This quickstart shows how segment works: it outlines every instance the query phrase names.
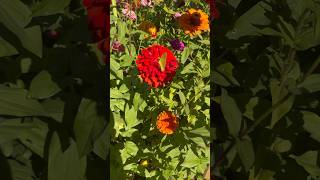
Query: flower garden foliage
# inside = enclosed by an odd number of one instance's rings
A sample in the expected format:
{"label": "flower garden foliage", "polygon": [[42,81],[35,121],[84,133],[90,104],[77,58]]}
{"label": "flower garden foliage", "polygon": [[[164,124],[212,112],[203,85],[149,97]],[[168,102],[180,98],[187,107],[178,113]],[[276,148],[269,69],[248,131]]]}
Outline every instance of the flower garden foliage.
{"label": "flower garden foliage", "polygon": [[84,4],[79,0],[0,0],[0,180],[78,180],[91,179],[102,180],[107,179],[106,168],[107,146],[106,113],[106,68],[104,60],[107,55],[105,48],[110,44],[103,44],[107,36],[106,31],[105,14],[108,6],[102,1],[98,4]]}
{"label": "flower garden foliage", "polygon": [[110,39],[111,43],[110,62],[110,94],[111,98],[110,103],[112,124],[109,128],[112,130],[110,146],[110,167],[111,179],[130,179],[134,178],[161,179],[190,179],[195,178],[202,179],[204,173],[209,166],[210,158],[209,139],[210,79],[209,4],[203,0],[181,1],[146,0],[130,1],[113,0],[111,6],[110,13]]}
{"label": "flower garden foliage", "polygon": [[320,139],[320,106],[319,102],[320,80],[320,2],[316,0],[282,0],[278,1],[268,0],[261,1],[257,0],[230,0],[218,2],[217,6],[220,11],[220,18],[214,22],[213,27],[214,32],[213,45],[215,50],[214,59],[214,65],[211,69],[213,82],[215,84],[213,128],[212,169],[213,179],[273,179],[286,180],[319,179],[320,173],[319,159]]}

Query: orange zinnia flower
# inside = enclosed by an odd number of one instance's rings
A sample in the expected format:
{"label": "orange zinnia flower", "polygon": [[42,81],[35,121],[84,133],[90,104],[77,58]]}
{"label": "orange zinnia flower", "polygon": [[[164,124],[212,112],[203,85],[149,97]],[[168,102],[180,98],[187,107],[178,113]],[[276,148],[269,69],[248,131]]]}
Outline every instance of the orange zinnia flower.
{"label": "orange zinnia flower", "polygon": [[178,125],[179,124],[178,119],[175,115],[168,111],[163,111],[158,115],[157,122],[157,127],[161,133],[166,134],[173,134],[176,129],[177,129]]}
{"label": "orange zinnia flower", "polygon": [[197,35],[201,33],[202,31],[206,31],[209,30],[209,19],[208,15],[201,10],[198,10],[191,8],[177,19],[180,27],[184,30],[185,34],[189,34],[191,36]]}

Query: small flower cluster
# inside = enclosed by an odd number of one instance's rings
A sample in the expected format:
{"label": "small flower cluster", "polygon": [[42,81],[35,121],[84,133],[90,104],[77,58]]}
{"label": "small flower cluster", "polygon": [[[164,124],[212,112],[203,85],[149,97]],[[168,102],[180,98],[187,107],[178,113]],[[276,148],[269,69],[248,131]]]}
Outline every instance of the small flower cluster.
{"label": "small flower cluster", "polygon": [[[158,44],[153,44],[145,48],[141,49],[135,61],[140,78],[151,87],[156,88],[162,88],[169,85],[173,81],[179,67],[179,63],[175,55],[177,53],[184,51],[186,44],[178,38],[174,37],[172,38],[166,39],[171,46],[172,51],[164,45]],[[153,40],[158,38],[160,27],[157,26],[154,21],[146,19],[147,17],[143,20],[138,19],[137,14],[138,10],[142,8],[151,8],[157,5],[154,0],[137,0],[133,1],[123,0],[117,0],[117,6],[121,8],[122,17],[131,21],[135,21],[138,29],[143,31],[149,34],[144,36],[145,40]],[[199,35],[204,32],[209,31],[209,17],[205,12],[200,9],[189,8],[184,12],[176,12],[172,13],[173,22],[175,22],[181,29],[183,33],[190,37],[194,37]],[[157,127],[162,134],[173,134],[178,126],[178,118],[172,113],[166,110],[159,114],[157,120]],[[124,45],[119,42],[116,39],[112,44],[112,51],[117,52],[124,52]],[[182,8],[185,4],[185,0],[175,0],[175,6]],[[215,10],[210,12],[217,18],[217,11]],[[215,2],[210,0],[205,1],[211,5]],[[137,21],[141,21],[138,24]]]}

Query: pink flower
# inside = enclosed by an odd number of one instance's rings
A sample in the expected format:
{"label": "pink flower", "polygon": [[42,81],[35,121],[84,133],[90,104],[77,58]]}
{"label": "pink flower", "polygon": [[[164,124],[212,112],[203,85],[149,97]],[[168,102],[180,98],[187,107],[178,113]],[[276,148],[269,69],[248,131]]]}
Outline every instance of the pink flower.
{"label": "pink flower", "polygon": [[130,6],[129,4],[125,4],[123,9],[122,10],[122,14],[128,18],[132,20],[136,20],[137,18],[136,14],[132,9],[131,11]]}
{"label": "pink flower", "polygon": [[141,0],[141,2],[140,2],[142,6],[147,7],[153,7],[153,4],[151,0]]}
{"label": "pink flower", "polygon": [[180,17],[182,15],[178,12],[174,14],[173,17],[176,18]]}

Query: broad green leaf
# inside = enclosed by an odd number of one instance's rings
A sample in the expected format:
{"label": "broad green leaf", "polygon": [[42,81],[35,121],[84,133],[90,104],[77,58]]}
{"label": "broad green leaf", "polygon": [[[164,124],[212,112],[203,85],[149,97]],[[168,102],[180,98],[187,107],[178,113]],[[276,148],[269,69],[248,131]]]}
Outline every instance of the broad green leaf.
{"label": "broad green leaf", "polygon": [[308,132],[309,132],[311,137],[319,142],[320,142],[320,130],[319,132],[320,124],[320,117],[316,114],[312,112],[306,111],[301,111],[303,120],[304,120],[303,128]]}
{"label": "broad green leaf", "polygon": [[1,37],[0,38],[0,57],[10,56],[18,54],[18,52],[11,44],[6,41]]}
{"label": "broad green leaf", "polygon": [[34,180],[34,177],[36,177],[32,167],[31,161],[27,161],[24,163],[22,163],[16,160],[10,159],[7,161],[10,168],[10,172],[12,176],[12,180]]}
{"label": "broad green leaf", "polygon": [[228,80],[233,84],[238,86],[240,85],[238,81],[234,78],[233,72],[234,66],[230,63],[225,63],[220,65],[219,65],[216,70],[217,71],[223,75],[225,79],[226,77],[227,79]]}
{"label": "broad green leaf", "polygon": [[127,161],[127,159],[131,157],[136,156],[139,149],[138,148],[134,142],[130,141],[126,141],[123,149],[121,150],[120,151],[121,157],[123,164]]}
{"label": "broad green leaf", "polygon": [[38,119],[34,119],[34,122],[32,122],[33,126],[33,127],[29,129],[19,137],[20,141],[27,147],[35,153],[41,157],[44,157],[44,151],[47,134],[49,130],[47,124]]}
{"label": "broad green leaf", "polygon": [[44,0],[36,4],[32,7],[32,15],[33,17],[40,16],[47,16],[60,13],[64,13],[64,9],[70,4],[71,0],[54,0],[56,1],[48,0]]}
{"label": "broad green leaf", "polygon": [[77,146],[74,141],[70,140],[70,145],[67,150],[63,152],[61,148],[61,144],[57,133],[55,132],[54,132],[51,138],[49,149],[48,164],[48,180],[83,180],[85,179],[86,167],[86,157],[80,158],[77,148]]}
{"label": "broad green leaf", "polygon": [[303,0],[305,1],[297,0],[286,0],[289,8],[290,8],[292,17],[297,21],[299,21],[299,20],[307,8],[309,8],[312,2],[312,0]]}
{"label": "broad green leaf", "polygon": [[233,29],[226,34],[226,35],[229,39],[233,39],[236,40],[244,36],[250,36],[259,35],[258,31],[260,30],[254,26],[259,25],[266,25],[270,24],[270,21],[265,15],[266,10],[271,10],[271,7],[265,2],[261,1],[255,5],[238,18],[234,25]]}
{"label": "broad green leaf", "polygon": [[191,49],[188,47],[184,48],[184,49],[181,55],[181,61],[180,59],[181,64],[184,64],[190,55],[191,53]]}
{"label": "broad green leaf", "polygon": [[214,83],[221,86],[226,87],[232,84],[225,78],[227,77],[225,77],[220,73],[214,70],[213,69],[212,75],[212,79],[213,83]]}
{"label": "broad green leaf", "polygon": [[136,111],[139,110],[140,101],[140,97],[141,98],[139,93],[136,92],[133,99],[133,105]]}
{"label": "broad green leaf", "polygon": [[248,171],[251,167],[253,164],[255,159],[255,155],[252,142],[250,138],[251,137],[246,136],[241,140],[237,139],[236,145],[236,149],[239,156],[246,171]]}
{"label": "broad green leaf", "polygon": [[302,83],[298,85],[298,88],[302,89],[307,90],[307,92],[311,93],[315,92],[320,91],[320,74],[313,74],[309,76],[302,82]]}
{"label": "broad green leaf", "polygon": [[100,137],[95,141],[94,146],[94,150],[93,148],[94,153],[98,155],[101,158],[105,160],[106,160],[107,156],[109,150],[107,149],[109,148],[108,146],[110,143],[110,135],[108,134],[108,130],[106,127],[105,129]]}
{"label": "broad green leaf", "polygon": [[1,3],[0,10],[0,22],[1,22],[10,29],[14,26],[16,26],[22,28],[23,28],[28,25],[31,20],[31,12],[28,7],[19,0],[0,0],[0,5]]}
{"label": "broad green leaf", "polygon": [[179,91],[178,93],[182,104],[183,104],[187,101],[186,100],[185,96],[182,91]]}
{"label": "broad green leaf", "polygon": [[127,130],[141,123],[142,122],[138,120],[137,117],[137,112],[134,108],[134,107],[129,108],[129,107],[128,103],[125,110],[125,116],[126,128]]}
{"label": "broad green leaf", "polygon": [[35,76],[31,82],[29,94],[32,98],[43,99],[48,98],[54,95],[60,91],[62,91],[61,90],[57,84],[53,81],[52,82],[51,76],[46,70],[42,71],[36,76]]}
{"label": "broad green leaf", "polygon": [[22,116],[48,116],[43,107],[37,100],[27,98],[27,91],[24,89],[15,88],[11,88],[4,86],[0,86],[0,115]]}
{"label": "broad green leaf", "polygon": [[92,135],[97,131],[102,131],[98,129],[94,129],[94,125],[97,123],[104,122],[103,116],[99,115],[98,116],[97,108],[97,104],[95,101],[83,98],[81,102],[79,109],[78,107],[78,112],[75,118],[74,127],[74,131],[77,144],[78,148],[79,155],[82,157],[83,156],[90,152],[90,151],[93,147],[92,146],[96,137]]}
{"label": "broad green leaf", "polygon": [[29,130],[35,127],[35,124],[33,123],[22,122],[22,119],[18,118],[20,119],[11,119],[0,121],[0,144],[2,144],[2,143],[16,139],[20,138],[18,137],[23,137]]}
{"label": "broad green leaf", "polygon": [[29,23],[31,20],[31,13],[27,6],[18,0],[1,0],[0,3],[1,4],[0,9],[0,22],[2,23],[12,32],[18,37],[24,48],[36,55],[40,57],[42,57],[42,36],[40,26],[35,26],[24,29]]}
{"label": "broad green leaf", "polygon": [[41,102],[41,103],[44,108],[50,117],[51,117],[55,120],[61,123],[62,123],[64,112],[65,102],[61,100],[57,99],[47,99]]}
{"label": "broad green leaf", "polygon": [[198,137],[193,137],[195,138],[190,138],[190,140],[191,140],[198,146],[204,148],[206,147],[206,145],[203,139],[204,138]]}
{"label": "broad green leaf", "polygon": [[165,70],[167,57],[167,53],[165,51],[165,54],[164,52],[159,60],[159,64],[162,72]]}
{"label": "broad green leaf", "polygon": [[185,66],[181,72],[181,74],[193,73],[197,73],[196,72],[194,69],[194,63],[191,62]]}
{"label": "broad green leaf", "polygon": [[239,132],[241,127],[242,115],[234,99],[230,96],[226,90],[222,88],[221,101],[221,107],[223,115],[227,123],[230,135],[237,136]]}
{"label": "broad green leaf", "polygon": [[198,166],[200,162],[200,158],[195,154],[194,153],[191,149],[189,149],[185,156],[185,158],[182,164],[180,165],[187,168],[190,168]]}
{"label": "broad green leaf", "polygon": [[291,158],[295,159],[297,163],[301,166],[309,173],[314,176],[320,176],[320,167],[318,166],[317,165],[318,152],[316,151],[308,151],[300,156],[290,155]]}
{"label": "broad green leaf", "polygon": [[210,137],[210,133],[209,129],[204,126],[205,127],[199,127],[201,128],[194,129],[188,132],[190,132],[190,133],[199,135],[203,137]]}
{"label": "broad green leaf", "polygon": [[[295,98],[296,97],[292,95],[280,105],[272,112],[271,127],[272,129],[276,123],[290,111],[293,105]],[[280,83],[278,80],[272,79],[270,81],[270,87],[272,98],[272,105],[274,105],[276,104],[290,92],[283,87],[281,87]]]}
{"label": "broad green leaf", "polygon": [[174,158],[178,156],[180,156],[181,152],[179,149],[179,147],[178,147],[176,148],[175,148],[169,151],[167,154],[168,157]]}

